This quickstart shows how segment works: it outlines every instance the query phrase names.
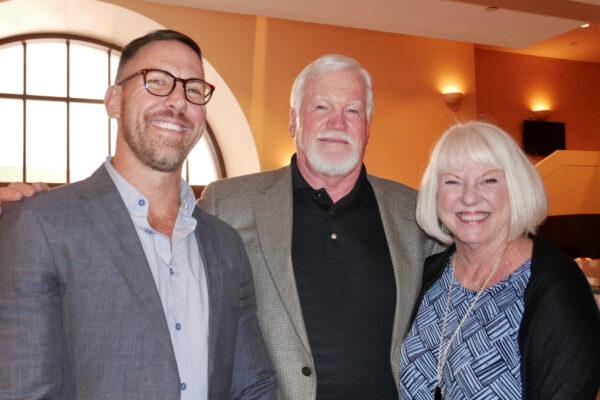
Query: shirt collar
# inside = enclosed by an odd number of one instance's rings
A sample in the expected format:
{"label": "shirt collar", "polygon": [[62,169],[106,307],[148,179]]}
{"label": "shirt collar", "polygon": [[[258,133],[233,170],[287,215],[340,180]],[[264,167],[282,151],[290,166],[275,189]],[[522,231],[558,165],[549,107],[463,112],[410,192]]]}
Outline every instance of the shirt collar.
{"label": "shirt collar", "polygon": [[[149,200],[141,193],[118,172],[111,163],[112,157],[109,156],[105,161],[104,165],[109,175],[113,181],[131,216],[147,216],[149,207]],[[196,202],[194,193],[190,185],[182,179],[180,181],[180,212],[183,216],[188,217],[192,215]]]}
{"label": "shirt collar", "polygon": [[[360,200],[364,202],[376,204],[376,200],[367,178],[366,169],[363,163],[361,171],[353,188],[345,197],[339,200],[344,202],[354,200]],[[292,176],[292,187],[294,192],[304,189],[308,189],[312,191],[318,191],[323,189],[321,188],[315,189],[311,187],[302,175],[297,165],[297,157],[295,153],[291,159],[290,165]]]}

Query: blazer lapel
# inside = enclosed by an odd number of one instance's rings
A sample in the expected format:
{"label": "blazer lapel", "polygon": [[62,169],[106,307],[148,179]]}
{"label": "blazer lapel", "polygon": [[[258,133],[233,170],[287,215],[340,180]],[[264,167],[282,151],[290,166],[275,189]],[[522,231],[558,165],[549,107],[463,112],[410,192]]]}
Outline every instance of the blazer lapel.
{"label": "blazer lapel", "polygon": [[81,190],[82,204],[83,211],[89,218],[91,225],[97,234],[100,242],[107,248],[108,254],[125,277],[142,311],[146,316],[149,324],[160,346],[171,363],[176,369],[177,366],[162,305],[147,259],[136,232],[130,216],[116,188],[104,166],[101,166],[91,177],[86,180]]}
{"label": "blazer lapel", "polygon": [[291,256],[293,207],[292,179],[290,167],[286,167],[274,176],[270,175],[271,179],[258,188],[264,196],[258,196],[254,209],[259,241],[267,266],[285,309],[297,333],[307,352],[311,352],[298,296]]}
{"label": "blazer lapel", "polygon": [[400,358],[400,349],[410,318],[415,300],[420,288],[420,284],[412,285],[406,283],[411,282],[420,282],[422,269],[414,266],[422,264],[422,260],[415,256],[421,253],[421,245],[419,241],[419,231],[415,230],[414,212],[415,204],[407,201],[395,194],[386,192],[384,185],[380,185],[376,177],[369,176],[368,178],[372,186],[377,202],[384,229],[393,266],[397,291],[397,296],[391,348],[391,358],[395,382],[399,378],[399,369],[398,362]]}
{"label": "blazer lapel", "polygon": [[219,245],[210,225],[204,222],[201,209],[195,208],[193,215],[197,222],[195,233],[196,238],[200,251],[204,267],[208,292],[209,306],[209,338],[208,361],[208,370],[209,384],[211,381],[211,377],[214,367],[214,362],[216,355],[216,346],[220,329],[222,297],[223,291],[223,280],[222,271],[220,267],[220,256]]}

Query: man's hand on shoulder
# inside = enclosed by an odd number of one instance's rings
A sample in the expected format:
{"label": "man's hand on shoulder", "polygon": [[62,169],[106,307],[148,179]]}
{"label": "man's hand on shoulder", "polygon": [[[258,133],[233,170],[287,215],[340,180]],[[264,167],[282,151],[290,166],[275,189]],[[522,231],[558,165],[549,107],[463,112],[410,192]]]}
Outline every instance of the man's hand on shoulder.
{"label": "man's hand on shoulder", "polygon": [[0,187],[0,215],[2,211],[1,207],[3,202],[13,202],[21,200],[24,197],[29,197],[33,196],[37,192],[49,190],[48,185],[44,183],[38,182],[30,184],[19,182],[14,182],[4,187]]}

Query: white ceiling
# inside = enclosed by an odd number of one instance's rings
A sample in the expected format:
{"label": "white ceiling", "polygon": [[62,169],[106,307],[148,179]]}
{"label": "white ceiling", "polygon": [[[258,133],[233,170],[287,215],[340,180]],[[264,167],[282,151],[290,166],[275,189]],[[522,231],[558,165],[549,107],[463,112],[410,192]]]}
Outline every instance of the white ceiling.
{"label": "white ceiling", "polygon": [[[600,12],[600,7],[592,4],[600,4],[600,0],[579,0],[575,1],[563,0],[498,0],[493,2],[481,0],[304,0],[150,0],[151,2],[270,17],[412,35],[461,41],[473,43],[511,48],[524,48],[574,29],[586,21],[572,16],[589,15],[580,11],[582,7],[586,10],[598,8],[594,12]],[[507,7],[490,11],[488,5],[500,3]],[[559,12],[571,9],[578,12]],[[543,9],[547,5],[548,13]]]}

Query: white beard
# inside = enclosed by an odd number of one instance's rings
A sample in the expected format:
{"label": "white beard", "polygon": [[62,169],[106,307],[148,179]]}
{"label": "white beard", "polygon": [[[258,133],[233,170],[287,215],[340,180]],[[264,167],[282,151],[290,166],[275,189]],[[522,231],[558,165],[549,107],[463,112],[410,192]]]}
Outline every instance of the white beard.
{"label": "white beard", "polygon": [[[340,176],[347,175],[357,166],[360,161],[360,152],[355,139],[344,131],[334,130],[320,132],[314,136],[308,145],[308,149],[304,149],[311,167],[316,171],[327,176]],[[348,142],[351,148],[349,154],[342,159],[334,160],[328,158],[327,154],[321,150],[318,140],[323,138],[342,139]],[[298,139],[298,143],[302,142]]]}

